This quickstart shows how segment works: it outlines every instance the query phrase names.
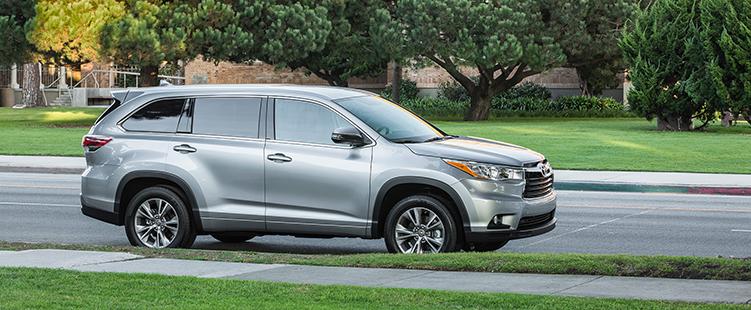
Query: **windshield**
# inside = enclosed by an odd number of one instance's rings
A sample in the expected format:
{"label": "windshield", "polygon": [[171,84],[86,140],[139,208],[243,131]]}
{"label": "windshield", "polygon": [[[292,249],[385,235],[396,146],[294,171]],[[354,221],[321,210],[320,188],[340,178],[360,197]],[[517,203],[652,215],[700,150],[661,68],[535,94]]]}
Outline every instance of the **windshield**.
{"label": "windshield", "polygon": [[435,127],[411,112],[389,101],[377,96],[363,96],[336,100],[335,102],[357,117],[388,140],[399,143],[417,143],[444,138],[445,134]]}

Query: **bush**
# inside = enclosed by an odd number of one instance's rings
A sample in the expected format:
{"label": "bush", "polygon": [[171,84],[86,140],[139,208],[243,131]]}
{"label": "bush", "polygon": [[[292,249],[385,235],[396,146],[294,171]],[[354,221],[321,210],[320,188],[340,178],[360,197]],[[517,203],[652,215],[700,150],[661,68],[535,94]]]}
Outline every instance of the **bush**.
{"label": "bush", "polygon": [[[408,79],[402,79],[400,85],[400,97],[401,101],[416,99],[418,95],[419,90],[418,90],[416,82]],[[385,88],[381,92],[381,96],[387,99],[391,99],[392,92],[392,88],[391,84],[387,84]]]}
{"label": "bush", "polygon": [[[550,99],[552,95],[546,87],[532,82],[525,82],[515,86],[508,90],[497,95],[494,99],[501,98],[509,99],[526,98],[544,100]],[[467,92],[460,84],[453,80],[442,82],[439,86],[438,96],[445,99],[457,101],[467,101],[471,99]],[[473,77],[472,80],[476,82],[479,77]]]}
{"label": "bush", "polygon": [[[493,117],[625,117],[633,117],[634,115],[626,109],[624,105],[611,98],[577,96],[573,97],[560,97],[555,100],[548,100],[524,97],[514,99],[498,98],[494,99],[491,112]],[[425,118],[434,119],[461,119],[469,106],[469,101],[456,101],[443,98],[419,98],[415,99],[402,101],[402,106]]]}
{"label": "bush", "polygon": [[551,92],[545,87],[539,84],[531,82],[525,82],[515,86],[505,92],[501,93],[497,97],[509,99],[526,98],[534,99],[547,100],[551,98]]}
{"label": "bush", "polygon": [[415,98],[417,99],[404,100],[400,103],[403,107],[425,118],[462,118],[469,106],[469,101],[457,101],[440,98]]}
{"label": "bush", "polygon": [[[458,83],[454,79],[442,82],[439,86],[438,93],[438,97],[444,99],[455,101],[468,101],[471,99],[465,88]],[[478,77],[473,77],[472,80],[475,81]]]}

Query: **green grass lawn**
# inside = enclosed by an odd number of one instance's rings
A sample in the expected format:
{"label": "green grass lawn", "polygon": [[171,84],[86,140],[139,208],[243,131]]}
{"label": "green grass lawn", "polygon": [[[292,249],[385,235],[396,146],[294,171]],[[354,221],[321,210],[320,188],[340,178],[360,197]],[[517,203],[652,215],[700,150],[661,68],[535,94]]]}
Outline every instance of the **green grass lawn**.
{"label": "green grass lawn", "polygon": [[81,140],[95,120],[104,110],[99,108],[36,108],[22,109],[0,108],[0,150],[0,154],[9,155],[45,155],[68,156],[82,156]]}
{"label": "green grass lawn", "polygon": [[0,268],[0,298],[3,309],[26,309],[30,308],[51,309],[90,308],[104,309],[121,308],[186,308],[217,309],[240,308],[265,309],[505,309],[675,309],[692,308],[696,309],[745,308],[741,305],[700,304],[615,299],[507,294],[451,292],[427,290],[308,285],[217,279],[208,279],[137,274],[87,273],[60,270],[21,268]]}
{"label": "green grass lawn", "polygon": [[0,250],[55,249],[128,252],[146,257],[270,264],[287,264],[329,266],[457,271],[525,273],[657,277],[667,278],[731,280],[751,281],[751,258],[742,259],[728,258],[659,256],[612,255],[543,253],[516,253],[502,252],[480,253],[467,252],[424,255],[398,255],[383,253],[340,255],[314,255],[236,251],[184,249],[157,249],[111,246],[14,243],[0,241]]}
{"label": "green grass lawn", "polygon": [[435,124],[448,133],[481,137],[517,144],[544,153],[556,169],[603,170],[668,171],[726,173],[751,173],[751,126],[744,122],[732,128],[724,128],[718,125],[711,126],[704,132],[659,132],[655,130],[655,124],[642,119],[631,118],[621,119],[513,118],[480,122],[450,122],[440,121]]}
{"label": "green grass lawn", "polygon": [[[723,128],[718,125],[710,126],[705,132],[656,132],[654,124],[642,119],[630,118],[583,119],[579,118],[505,118],[481,122],[437,121],[437,125],[451,134],[478,136],[521,145],[543,153],[549,158],[555,168],[562,169],[659,171],[709,172],[720,173],[751,173],[751,127],[744,122],[732,128]],[[0,140],[0,154],[27,155],[55,155],[82,156],[80,144],[81,138],[102,110],[94,108],[52,108],[18,109],[0,108],[0,130],[3,134]]]}

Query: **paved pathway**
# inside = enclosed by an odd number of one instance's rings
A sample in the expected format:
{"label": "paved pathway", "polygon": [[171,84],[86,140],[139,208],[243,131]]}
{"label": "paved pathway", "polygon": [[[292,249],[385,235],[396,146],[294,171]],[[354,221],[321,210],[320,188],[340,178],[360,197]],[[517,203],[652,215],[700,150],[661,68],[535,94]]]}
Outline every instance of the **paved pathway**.
{"label": "paved pathway", "polygon": [[210,278],[225,278],[311,284],[328,284],[398,288],[415,288],[458,291],[487,292],[504,292],[551,295],[584,296],[681,301],[695,302],[751,303],[751,282],[739,281],[695,280],[577,275],[556,275],[434,271],[393,269],[333,267],[286,265],[273,265],[145,258],[127,253],[54,250],[28,250],[16,252],[0,251],[0,267],[12,267],[59,268],[82,271],[137,273],[191,276]]}

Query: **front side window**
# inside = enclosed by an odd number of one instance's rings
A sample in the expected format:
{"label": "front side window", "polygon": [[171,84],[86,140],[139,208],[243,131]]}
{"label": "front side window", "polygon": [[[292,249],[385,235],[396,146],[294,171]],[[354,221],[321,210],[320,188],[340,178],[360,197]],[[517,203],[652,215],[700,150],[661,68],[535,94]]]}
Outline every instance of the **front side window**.
{"label": "front side window", "polygon": [[142,108],[128,118],[121,126],[130,131],[162,132],[169,133],[175,133],[180,116],[182,112],[185,99],[169,99],[167,100],[162,100],[151,103]]}
{"label": "front side window", "polygon": [[262,98],[196,98],[193,112],[192,133],[199,134],[254,138],[259,138],[259,124]]}
{"label": "front side window", "polygon": [[390,141],[400,143],[417,143],[439,138],[443,138],[445,134],[435,127],[409,111],[391,102],[376,96],[363,96],[336,100],[335,102],[364,122],[373,129]]}
{"label": "front side window", "polygon": [[331,140],[331,136],[334,130],[341,127],[352,126],[345,119],[327,108],[317,104],[297,100],[281,99],[276,99],[274,115],[275,117],[275,139],[279,140],[320,144],[334,145],[335,143]]}

